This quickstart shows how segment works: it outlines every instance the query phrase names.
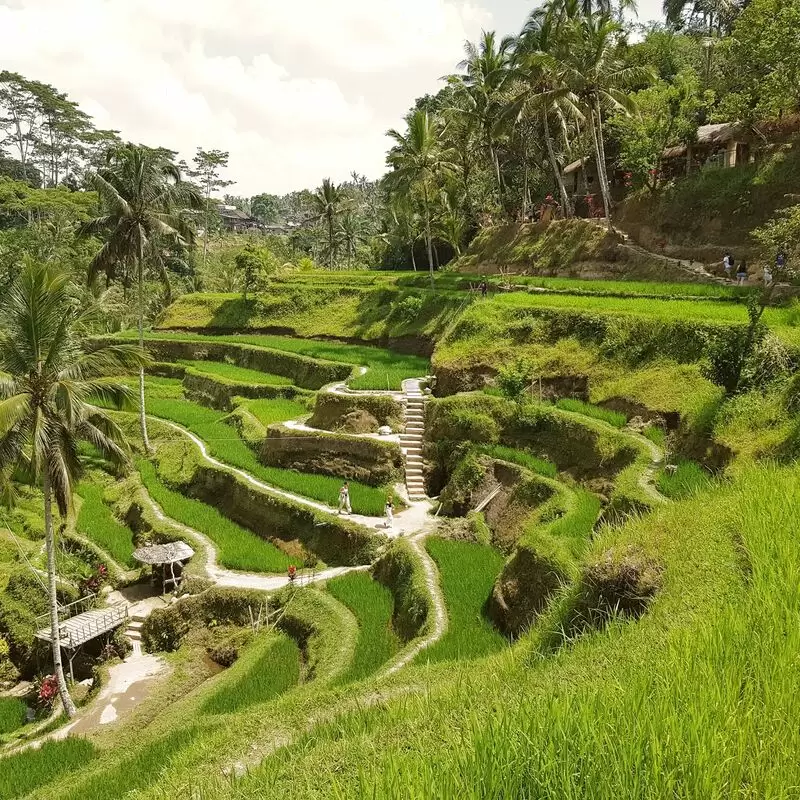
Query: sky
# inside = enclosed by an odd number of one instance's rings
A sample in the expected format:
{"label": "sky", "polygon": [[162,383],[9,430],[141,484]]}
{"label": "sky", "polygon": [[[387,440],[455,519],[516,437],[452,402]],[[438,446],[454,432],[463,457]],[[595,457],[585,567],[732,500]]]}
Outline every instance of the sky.
{"label": "sky", "polygon": [[[535,3],[523,0],[169,0],[0,0],[0,67],[55,86],[93,116],[97,127],[119,129],[124,139],[173,149],[189,160],[198,146],[231,153],[226,177],[237,183],[226,191],[247,197],[264,191],[278,194],[319,185],[324,176],[342,182],[354,170],[375,179],[385,172],[386,130],[402,126],[403,116],[416,97],[439,90],[441,76],[454,72],[466,40],[477,40],[482,29],[516,34]],[[642,22],[659,16],[660,0],[639,0],[639,17]]]}

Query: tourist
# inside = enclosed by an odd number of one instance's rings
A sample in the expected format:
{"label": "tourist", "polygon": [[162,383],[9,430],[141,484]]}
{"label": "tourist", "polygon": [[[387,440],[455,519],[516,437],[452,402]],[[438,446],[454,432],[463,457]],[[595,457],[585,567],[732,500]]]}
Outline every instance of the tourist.
{"label": "tourist", "polygon": [[775,262],[776,266],[776,271],[779,275],[784,270],[786,263],[786,257],[783,248],[777,253]]}
{"label": "tourist", "polygon": [[729,279],[731,279],[734,263],[733,259],[729,252],[726,252],[723,259],[723,265],[726,276]]}
{"label": "tourist", "polygon": [[386,528],[393,529],[393,500],[390,495],[387,499],[385,506],[386,524]]}
{"label": "tourist", "polygon": [[746,261],[743,259],[738,268],[736,275],[738,282],[738,286],[743,286],[747,279],[748,275],[747,270]]}
{"label": "tourist", "polygon": [[771,285],[773,281],[773,275],[770,267],[768,265],[763,268],[763,276],[764,286],[767,287]]}
{"label": "tourist", "polygon": [[343,508],[346,514],[351,514],[352,512],[349,493],[349,483],[345,482],[340,489],[339,496],[338,514],[342,514]]}
{"label": "tourist", "polygon": [[486,279],[484,278],[479,286],[482,298],[484,299],[487,297],[488,289],[488,285]]}

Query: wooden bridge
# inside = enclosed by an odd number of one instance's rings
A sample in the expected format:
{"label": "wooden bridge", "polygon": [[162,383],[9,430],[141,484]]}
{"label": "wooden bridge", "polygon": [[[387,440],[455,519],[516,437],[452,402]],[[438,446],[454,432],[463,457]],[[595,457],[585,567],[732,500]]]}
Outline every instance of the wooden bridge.
{"label": "wooden bridge", "polygon": [[[70,670],[72,675],[72,662],[79,649],[86,643],[112,631],[127,621],[128,615],[128,605],[123,603],[107,607],[92,609],[87,607],[94,601],[94,594],[59,608],[59,636],[61,648],[68,651]],[[53,642],[49,614],[43,614],[36,618],[37,626],[42,625],[35,634],[36,638],[48,642]]]}

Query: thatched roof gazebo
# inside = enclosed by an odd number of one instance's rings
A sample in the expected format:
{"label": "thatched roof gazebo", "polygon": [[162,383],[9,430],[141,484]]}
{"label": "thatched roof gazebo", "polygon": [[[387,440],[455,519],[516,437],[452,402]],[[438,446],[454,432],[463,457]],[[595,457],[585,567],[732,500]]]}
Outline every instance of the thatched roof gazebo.
{"label": "thatched roof gazebo", "polygon": [[194,550],[186,543],[182,541],[175,541],[162,544],[154,544],[139,548],[133,552],[133,558],[141,563],[152,566],[154,582],[161,582],[162,593],[166,593],[169,587],[175,589],[180,585],[184,565],[194,554]]}

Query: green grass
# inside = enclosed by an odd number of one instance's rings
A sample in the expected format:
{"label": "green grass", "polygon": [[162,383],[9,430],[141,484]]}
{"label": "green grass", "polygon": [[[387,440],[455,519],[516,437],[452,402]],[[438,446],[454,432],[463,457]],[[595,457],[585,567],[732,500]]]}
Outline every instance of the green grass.
{"label": "green grass", "polygon": [[[257,334],[230,334],[213,336],[165,331],[158,331],[147,334],[148,338],[174,339],[185,341],[215,341],[245,344],[286,351],[319,359],[368,367],[367,375],[352,378],[348,385],[360,389],[387,389],[387,376],[390,389],[399,390],[403,379],[425,376],[431,371],[428,359],[383,348],[329,341]],[[137,335],[135,331],[125,331],[122,336],[133,338]]]}
{"label": "green grass", "polygon": [[672,475],[662,469],[657,476],[656,483],[659,490],[663,495],[676,500],[685,498],[696,492],[704,490],[711,485],[712,479],[709,473],[701,466],[695,462],[687,460],[682,460],[678,462],[676,471]]}
{"label": "green grass", "polygon": [[307,406],[295,400],[281,399],[256,399],[243,401],[248,411],[266,427],[275,423],[299,418],[309,413]]}
{"label": "green grass", "polygon": [[526,468],[535,473],[546,477],[555,478],[557,475],[557,469],[556,465],[546,459],[540,458],[525,451],[500,445],[480,446],[480,451],[491,457],[517,464]]}
{"label": "green grass", "polygon": [[[234,428],[224,423],[225,413],[206,408],[186,400],[151,398],[148,402],[148,413],[178,423],[191,431],[206,443],[209,453],[221,461],[245,471],[270,485],[335,507],[342,479],[329,476],[305,473],[262,465]],[[350,493],[352,508],[355,513],[382,517],[386,496],[385,490],[350,481]]]}
{"label": "green grass", "polygon": [[344,682],[357,681],[373,673],[399,649],[399,640],[392,627],[392,619],[394,608],[393,596],[389,589],[371,578],[367,572],[354,572],[331,580],[327,584],[327,589],[337,600],[347,606],[357,618],[359,629],[359,636],[352,664],[340,681]]}
{"label": "green grass", "polygon": [[301,562],[290,558],[276,546],[234,523],[211,506],[169,489],[159,480],[154,465],[145,459],[138,461],[138,468],[145,486],[152,497],[170,517],[183,524],[196,529],[207,536],[215,543],[219,563],[226,568],[251,572],[284,573],[291,563],[300,566]]}
{"label": "green grass", "polygon": [[508,643],[485,617],[483,611],[495,581],[504,564],[504,557],[494,547],[468,542],[448,540],[432,537],[426,540],[426,548],[436,563],[448,616],[447,630],[442,639],[420,653],[416,660],[423,662],[430,661],[461,660],[479,658],[503,648]]}
{"label": "green grass", "polygon": [[292,385],[292,380],[284,376],[267,373],[222,362],[199,360],[179,360],[179,363],[196,371],[215,377],[219,377],[230,381],[247,384],[285,386]]}
{"label": "green grass", "polygon": [[20,698],[0,697],[0,734],[10,733],[20,728],[26,723],[27,715],[27,706]]}
{"label": "green grass", "polygon": [[77,522],[77,531],[96,544],[111,556],[118,564],[132,568],[137,565],[132,556],[134,548],[132,531],[120,523],[103,501],[103,490],[100,486],[84,481],[76,489],[82,500]]}
{"label": "green grass", "polygon": [[657,425],[650,425],[643,431],[643,435],[663,450],[666,444],[666,434],[663,428],[662,428]]}
{"label": "green grass", "polygon": [[55,781],[66,773],[85,765],[96,756],[96,749],[88,740],[81,738],[68,738],[62,741],[52,741],[44,743],[40,749],[29,749],[0,759],[0,800],[10,800],[28,795],[50,783]]}
{"label": "green grass", "polygon": [[622,413],[607,409],[577,400],[565,398],[557,401],[556,406],[560,409],[590,417],[603,421],[616,428],[623,428],[627,423],[627,417]]}
{"label": "green grass", "polygon": [[295,641],[284,634],[273,634],[253,644],[223,678],[223,685],[202,704],[201,711],[207,714],[227,714],[258,704],[266,702],[282,694],[298,683],[300,678],[300,651]]}

